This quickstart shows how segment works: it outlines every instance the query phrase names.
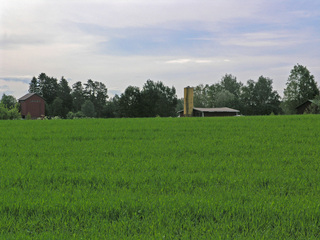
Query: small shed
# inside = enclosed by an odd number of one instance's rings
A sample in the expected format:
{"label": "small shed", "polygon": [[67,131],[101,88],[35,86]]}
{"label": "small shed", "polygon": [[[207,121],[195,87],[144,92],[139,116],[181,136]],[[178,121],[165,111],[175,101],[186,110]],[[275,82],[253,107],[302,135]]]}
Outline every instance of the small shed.
{"label": "small shed", "polygon": [[296,107],[297,113],[298,114],[304,114],[307,109],[312,105],[310,104],[314,104],[318,106],[318,102],[314,100],[308,100],[298,106]]}
{"label": "small shed", "polygon": [[[216,117],[233,116],[239,116],[240,112],[239,110],[234,109],[226,107],[221,107],[223,108],[193,108],[193,112],[192,116],[197,117]],[[178,112],[180,117],[183,117],[184,115],[184,114],[183,110],[182,110]]]}
{"label": "small shed", "polygon": [[29,93],[18,99],[19,102],[21,107],[21,114],[22,118],[26,118],[27,115],[30,114],[32,119],[36,119],[40,117],[44,117],[45,115],[45,101],[41,96],[36,93]]}

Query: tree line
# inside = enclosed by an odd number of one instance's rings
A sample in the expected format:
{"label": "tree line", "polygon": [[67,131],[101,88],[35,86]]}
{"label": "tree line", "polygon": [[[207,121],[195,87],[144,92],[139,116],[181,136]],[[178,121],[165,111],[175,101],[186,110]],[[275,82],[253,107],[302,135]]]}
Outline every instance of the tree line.
{"label": "tree line", "polygon": [[[183,110],[183,98],[177,99],[176,88],[166,86],[160,81],[156,82],[148,79],[141,89],[136,86],[128,86],[122,94],[109,98],[107,88],[104,83],[95,81],[89,79],[84,84],[79,81],[74,84],[70,87],[67,80],[62,76],[59,82],[56,78],[47,76],[44,72],[37,77],[33,77],[29,85],[29,93],[36,93],[43,97],[46,102],[46,116],[50,117],[57,116],[62,118],[89,117],[107,118],[130,117],[154,117],[158,116],[162,117],[177,116],[177,111]],[[297,63],[290,72],[284,91],[284,97],[281,99],[280,95],[273,88],[273,80],[267,77],[261,76],[255,81],[250,79],[244,84],[238,81],[236,77],[230,74],[225,74],[219,82],[211,85],[207,84],[200,84],[194,88],[194,106],[207,108],[216,107],[227,107],[236,109],[245,115],[293,114],[297,113],[296,107],[308,100],[314,100],[312,106],[306,111],[309,113],[320,113],[320,102],[319,89],[313,75],[309,72],[308,68]],[[16,99],[12,96],[4,94],[0,102],[0,119],[12,119],[17,118],[19,110]]]}
{"label": "tree line", "polygon": [[[283,99],[282,100],[277,91],[273,90],[273,80],[267,77],[260,76],[257,81],[252,80],[248,80],[246,84],[239,82],[236,77],[230,74],[223,76],[220,82],[211,85],[205,84],[207,85],[200,84],[194,88],[194,106],[201,107],[226,107],[235,108],[245,115],[258,115],[281,114],[296,114],[297,112],[296,107],[308,100],[312,100],[315,99],[314,103],[319,103],[319,89],[313,75],[311,75],[310,71],[304,66],[297,64],[291,71],[287,81]],[[320,113],[320,104],[313,104],[310,109],[306,109],[310,113]]]}
{"label": "tree line", "polygon": [[225,74],[219,83],[208,85],[199,85],[194,88],[194,106],[207,108],[216,107],[228,107],[240,110],[241,113],[245,115],[268,115],[272,113],[277,114],[281,114],[280,101],[280,97],[277,91],[273,90],[271,79],[263,76],[260,76],[257,82],[252,80],[248,80],[246,85],[244,85],[240,82],[238,82],[236,77],[229,74]]}
{"label": "tree line", "polygon": [[161,82],[155,82],[148,79],[140,91],[139,87],[131,86],[127,87],[124,93],[120,95],[116,95],[108,100],[108,93],[105,84],[101,82],[94,81],[90,79],[84,84],[79,81],[69,87],[68,82],[63,76],[59,82],[56,78],[47,76],[44,72],[37,77],[33,77],[29,86],[29,93],[36,93],[43,97],[46,102],[46,116],[58,116],[62,118],[89,117],[107,118],[118,117],[152,117],[159,116],[163,117],[176,116],[177,97],[175,88],[166,86]]}
{"label": "tree line", "polygon": [[241,113],[245,115],[268,115],[272,113],[277,114],[281,114],[280,97],[277,91],[273,90],[272,84],[272,80],[261,75],[256,82],[253,80],[248,80],[246,85],[244,85],[240,82],[238,82],[236,77],[229,74],[225,74],[219,83],[208,85],[199,85],[194,88],[194,106],[207,108],[216,107],[228,107],[240,110]]}

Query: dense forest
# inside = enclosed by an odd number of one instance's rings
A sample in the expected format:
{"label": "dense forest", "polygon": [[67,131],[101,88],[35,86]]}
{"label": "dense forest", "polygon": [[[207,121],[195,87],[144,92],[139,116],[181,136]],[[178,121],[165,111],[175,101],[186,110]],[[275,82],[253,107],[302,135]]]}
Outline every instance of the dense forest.
{"label": "dense forest", "polygon": [[[59,82],[56,78],[47,76],[44,72],[37,77],[33,77],[29,85],[29,93],[37,93],[45,99],[46,103],[46,116],[50,117],[71,118],[93,117],[102,118],[137,117],[172,117],[177,116],[177,111],[183,109],[183,99],[178,99],[176,93],[176,88],[165,86],[161,81],[155,82],[148,79],[141,89],[136,86],[128,86],[122,94],[109,98],[107,88],[104,83],[95,81],[89,79],[85,84],[79,81],[75,83],[70,87],[67,81],[63,76]],[[313,75],[310,72],[306,67],[298,64],[293,67],[288,78],[282,100],[277,91],[273,90],[273,80],[267,77],[261,76],[255,81],[250,79],[244,84],[238,81],[236,77],[230,74],[225,74],[219,82],[211,85],[207,84],[201,84],[194,87],[194,107],[228,107],[240,110],[241,114],[246,115],[295,114],[297,106],[308,100],[314,100],[311,108],[307,109],[308,113],[320,113],[320,102],[319,89]],[[4,94],[1,99],[0,106],[0,119],[14,119],[19,117],[19,107],[16,100],[13,96]]]}

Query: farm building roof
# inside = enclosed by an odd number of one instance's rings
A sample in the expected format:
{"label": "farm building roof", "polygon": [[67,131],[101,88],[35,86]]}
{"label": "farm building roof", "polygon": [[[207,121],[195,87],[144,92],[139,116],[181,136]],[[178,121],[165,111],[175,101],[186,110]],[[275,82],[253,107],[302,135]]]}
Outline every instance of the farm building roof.
{"label": "farm building roof", "polygon": [[309,103],[310,105],[312,103],[318,106],[320,106],[320,101],[318,100],[308,100],[304,102],[303,103],[296,107],[296,109],[298,109],[304,105],[305,105]]}
{"label": "farm building roof", "polygon": [[[194,108],[192,109],[198,111],[203,112],[241,112],[238,110],[226,107],[221,107],[223,108]],[[179,111],[178,112],[178,113],[182,112],[185,110],[181,110]]]}
{"label": "farm building roof", "polygon": [[194,110],[202,112],[239,112],[239,110],[234,109],[226,107],[221,107],[223,108],[194,108]]}
{"label": "farm building roof", "polygon": [[23,101],[28,99],[29,98],[34,95],[36,95],[42,98],[39,94],[35,93],[29,93],[25,95],[18,99],[19,101]]}

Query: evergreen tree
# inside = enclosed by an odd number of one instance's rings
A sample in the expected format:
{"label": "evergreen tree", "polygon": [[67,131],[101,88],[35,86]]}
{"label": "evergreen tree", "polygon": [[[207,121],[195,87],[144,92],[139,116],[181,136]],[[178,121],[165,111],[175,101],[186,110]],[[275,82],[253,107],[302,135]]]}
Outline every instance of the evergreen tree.
{"label": "evergreen tree", "polygon": [[38,79],[35,77],[33,77],[29,85],[29,93],[35,93],[40,94],[40,88]]}
{"label": "evergreen tree", "polygon": [[57,92],[58,97],[62,102],[62,108],[61,115],[58,115],[64,118],[66,118],[67,113],[72,110],[73,103],[72,102],[71,88],[69,86],[67,80],[63,77],[62,77],[59,83],[58,94]]}
{"label": "evergreen tree", "polygon": [[81,111],[81,107],[83,104],[85,100],[84,91],[82,84],[80,81],[79,81],[74,84],[73,83],[72,89],[72,93],[71,93],[73,100],[73,108],[74,112],[76,112]]}

